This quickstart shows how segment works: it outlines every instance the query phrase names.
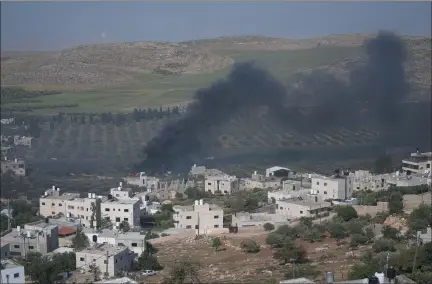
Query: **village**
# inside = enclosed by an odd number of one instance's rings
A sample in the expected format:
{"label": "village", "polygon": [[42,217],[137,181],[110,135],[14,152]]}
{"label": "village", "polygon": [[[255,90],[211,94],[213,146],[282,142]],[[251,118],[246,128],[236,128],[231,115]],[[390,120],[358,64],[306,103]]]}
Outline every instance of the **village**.
{"label": "village", "polygon": [[[426,227],[414,232],[406,230],[406,224],[389,213],[396,212],[390,200],[378,200],[373,204],[367,204],[360,193],[380,194],[394,190],[424,188],[421,192],[405,192],[402,203],[403,211],[409,214],[425,204],[431,206],[431,173],[432,153],[422,153],[418,150],[402,161],[401,170],[393,173],[377,174],[362,170],[350,171],[336,169],[331,177],[312,173],[298,173],[284,167],[274,166],[262,173],[255,171],[247,178],[237,178],[219,170],[193,165],[187,179],[148,176],[143,172],[127,176],[115,187],[107,190],[105,194],[66,192],[54,185],[39,198],[38,221],[15,227],[11,226],[12,213],[6,208],[0,213],[9,219],[8,230],[1,233],[2,283],[23,283],[30,280],[22,262],[36,253],[44,257],[53,258],[62,254],[74,253],[74,265],[55,279],[61,283],[152,283],[164,275],[168,277],[167,269],[152,262],[162,254],[152,252],[165,244],[188,242],[191,250],[206,242],[217,249],[221,246],[238,254],[268,249],[270,236],[283,228],[295,227],[305,223],[315,227],[341,216],[341,208],[352,208],[356,217],[369,219],[384,215],[388,217],[377,228],[391,227],[414,239],[415,246],[431,243],[431,227]],[[25,175],[26,168],[24,160],[6,160],[1,161],[2,172],[11,171],[16,175]],[[288,279],[274,271],[272,277],[266,276],[280,283],[316,283],[306,277]],[[327,283],[335,283],[344,276],[325,270]],[[256,244],[255,238],[266,238],[266,246]],[[324,228],[324,236],[340,239]],[[383,233],[374,226],[376,238]],[[355,283],[369,283],[364,278]],[[232,281],[238,278],[228,278],[220,281]],[[232,200],[241,201],[238,207]],[[241,244],[233,244],[241,238]],[[398,283],[414,283],[405,280]],[[342,238],[354,236],[349,233]],[[219,280],[209,277],[207,281]],[[399,274],[398,279],[405,279]],[[314,278],[321,279],[318,274]]]}

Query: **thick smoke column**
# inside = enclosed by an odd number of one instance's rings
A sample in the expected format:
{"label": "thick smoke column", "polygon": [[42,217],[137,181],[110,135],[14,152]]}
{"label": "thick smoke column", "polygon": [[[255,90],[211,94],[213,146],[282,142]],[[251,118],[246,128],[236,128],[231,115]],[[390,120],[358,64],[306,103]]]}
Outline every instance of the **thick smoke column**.
{"label": "thick smoke column", "polygon": [[[350,71],[348,84],[328,72],[317,71],[301,76],[295,87],[291,85],[287,88],[264,70],[251,63],[236,63],[227,78],[213,84],[210,88],[196,91],[194,102],[182,118],[162,130],[144,149],[145,160],[137,167],[141,169],[161,171],[168,169],[173,170],[176,165],[190,162],[186,159],[192,154],[198,153],[202,148],[203,139],[211,128],[225,123],[242,108],[266,105],[269,107],[269,113],[283,125],[298,127],[307,133],[328,128],[344,126],[355,126],[360,120],[360,112],[366,108],[379,122],[382,129],[395,124],[394,120],[398,117],[397,104],[407,95],[408,89],[405,79],[404,62],[406,58],[406,52],[402,39],[391,33],[381,32],[374,38],[365,42],[367,60],[365,64]],[[298,107],[306,101],[316,105],[308,116],[301,115]],[[287,98],[292,105],[285,108]]]}
{"label": "thick smoke column", "polygon": [[232,70],[226,79],[214,83],[210,88],[196,91],[195,101],[188,109],[184,117],[164,128],[158,136],[151,140],[144,150],[146,159],[141,165],[142,167],[160,170],[170,169],[177,164],[182,164],[189,154],[198,153],[201,148],[201,141],[200,136],[205,136],[207,131],[212,127],[217,126],[227,121],[241,108],[251,106],[258,106],[267,105],[276,112],[283,113],[282,107],[286,96],[286,89],[281,83],[272,77],[269,73],[252,63],[239,63],[234,65]]}

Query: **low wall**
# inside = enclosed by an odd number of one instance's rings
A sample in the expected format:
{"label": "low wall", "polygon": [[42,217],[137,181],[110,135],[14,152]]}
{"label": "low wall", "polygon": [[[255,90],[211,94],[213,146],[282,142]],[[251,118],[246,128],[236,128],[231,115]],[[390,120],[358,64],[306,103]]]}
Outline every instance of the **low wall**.
{"label": "low wall", "polygon": [[377,202],[377,206],[358,205],[354,205],[352,206],[356,211],[358,215],[363,216],[368,214],[372,216],[372,217],[379,213],[384,212],[388,212],[388,202]]}

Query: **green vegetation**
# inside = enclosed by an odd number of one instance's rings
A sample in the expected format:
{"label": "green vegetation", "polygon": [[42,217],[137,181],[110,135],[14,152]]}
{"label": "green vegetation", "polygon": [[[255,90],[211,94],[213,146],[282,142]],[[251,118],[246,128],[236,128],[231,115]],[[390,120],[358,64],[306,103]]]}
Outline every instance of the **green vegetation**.
{"label": "green vegetation", "polygon": [[43,256],[38,253],[29,253],[26,258],[22,258],[17,261],[24,267],[26,274],[30,276],[31,280],[35,281],[38,283],[55,283],[55,281],[61,279],[61,273],[74,271],[76,268],[76,264],[75,253],[69,253],[57,254],[53,255],[51,260],[48,256]]}
{"label": "green vegetation", "polygon": [[[57,93],[53,92],[38,96],[31,96],[23,98],[36,98],[36,101],[21,101],[17,103],[10,101],[2,102],[2,110],[6,109],[18,111],[29,111],[39,114],[52,114],[60,111],[93,113],[108,112],[131,112],[137,105],[143,107],[157,107],[161,105],[178,104],[192,99],[194,92],[198,89],[210,86],[215,81],[226,76],[229,69],[222,70],[204,74],[140,74],[134,77],[132,81],[126,85],[107,89]],[[283,82],[287,82],[291,76],[300,70],[313,68],[358,56],[362,54],[361,47],[322,47],[313,49],[281,51],[222,51],[226,55],[231,57],[236,61],[244,61],[255,60],[266,68]],[[28,93],[39,93],[29,89]],[[7,93],[14,94],[11,90]]]}
{"label": "green vegetation", "polygon": [[250,239],[246,239],[241,242],[240,247],[242,250],[243,251],[247,253],[256,253],[260,251],[260,247],[259,246],[254,240]]}
{"label": "green vegetation", "polygon": [[201,283],[198,279],[199,272],[201,265],[198,263],[186,260],[178,264],[173,267],[170,272],[169,275],[162,280],[161,284],[174,284],[197,283]]}
{"label": "green vegetation", "polygon": [[75,235],[72,239],[72,245],[76,250],[80,250],[85,248],[88,247],[89,243],[89,241],[87,237],[82,230],[83,229],[78,229]]}
{"label": "green vegetation", "polygon": [[150,252],[146,250],[147,251],[142,252],[140,256],[138,258],[135,264],[135,268],[138,270],[152,270],[157,271],[163,269],[163,268],[159,263],[156,257]]}
{"label": "green vegetation", "polygon": [[263,226],[264,230],[267,231],[271,231],[275,229],[275,226],[273,224],[269,223],[265,223]]}
{"label": "green vegetation", "polygon": [[404,187],[391,187],[387,190],[377,191],[364,190],[358,191],[353,192],[353,196],[359,200],[359,205],[375,205],[379,202],[391,201],[392,205],[388,204],[393,208],[390,210],[396,210],[396,212],[400,211],[401,207],[400,201],[401,196],[409,194],[414,194],[416,195],[428,192],[429,190],[428,185],[418,185],[420,186]]}
{"label": "green vegetation", "polygon": [[221,246],[222,246],[222,242],[220,238],[218,237],[216,237],[212,239],[212,247],[215,249],[216,253]]}

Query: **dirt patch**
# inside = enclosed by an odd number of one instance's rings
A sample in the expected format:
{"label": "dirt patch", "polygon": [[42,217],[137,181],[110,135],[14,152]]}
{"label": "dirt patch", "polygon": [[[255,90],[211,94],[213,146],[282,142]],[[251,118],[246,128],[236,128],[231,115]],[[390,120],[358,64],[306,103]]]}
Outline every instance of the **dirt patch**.
{"label": "dirt patch", "polygon": [[[209,282],[224,283],[231,282],[244,282],[263,283],[272,277],[283,281],[285,273],[293,267],[290,265],[280,265],[278,260],[273,259],[273,250],[264,244],[267,233],[262,231],[252,231],[221,236],[224,244],[217,253],[211,246],[211,237],[204,237],[197,240],[192,237],[163,242],[156,245],[159,249],[158,256],[160,262],[165,268],[159,275],[149,278],[141,279],[145,281],[157,282],[169,274],[170,269],[180,261],[186,259],[201,263],[201,268],[199,274],[200,281],[204,283]],[[332,271],[338,280],[343,280],[347,278],[348,271],[352,265],[356,262],[362,250],[350,251],[346,245],[338,247],[335,240],[331,239],[327,239],[319,243],[311,243],[298,240],[297,243],[303,245],[307,251],[312,265],[313,263],[323,273],[319,278],[324,279],[325,272]],[[256,241],[261,247],[261,252],[254,254],[247,254],[242,252],[239,248],[240,242],[246,238],[250,238]]]}

